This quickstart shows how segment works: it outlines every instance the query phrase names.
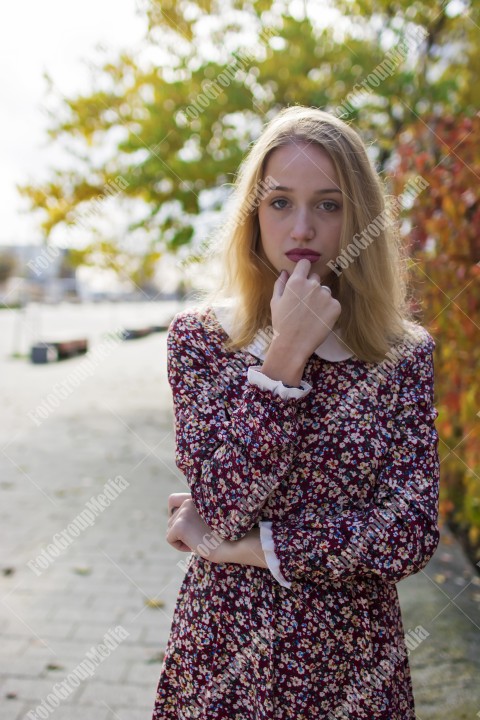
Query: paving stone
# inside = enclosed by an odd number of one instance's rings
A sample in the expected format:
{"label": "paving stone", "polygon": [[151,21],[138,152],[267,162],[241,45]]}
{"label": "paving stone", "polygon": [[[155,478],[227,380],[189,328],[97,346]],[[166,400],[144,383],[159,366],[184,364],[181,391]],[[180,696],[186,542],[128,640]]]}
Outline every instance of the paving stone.
{"label": "paving stone", "polygon": [[[33,621],[29,623],[36,636],[50,645],[54,639],[68,639],[74,637],[79,624],[70,622],[58,622],[54,621],[50,622],[43,618],[39,621]],[[27,615],[27,622],[29,619]]]}
{"label": "paving stone", "polygon": [[[81,625],[86,621],[92,619],[92,613],[90,608],[86,604],[86,599],[78,607],[75,603],[69,606],[53,605],[48,614],[48,620],[52,622],[70,622]],[[105,625],[118,624],[124,614],[121,607],[114,607],[109,610],[107,609],[102,610],[96,609],[94,616],[95,622],[101,625]]]}
{"label": "paving stone", "polygon": [[101,707],[95,707],[95,711],[93,716],[89,716],[86,707],[77,707],[70,705],[62,705],[57,708],[52,716],[52,720],[91,720],[109,720],[110,712],[108,708],[100,706]]}
{"label": "paving stone", "polygon": [[1,707],[1,716],[2,720],[23,720],[29,709],[29,705],[23,702],[23,701],[11,699],[4,699],[2,696]]}
{"label": "paving stone", "polygon": [[30,657],[23,655],[20,657],[11,656],[8,662],[4,659],[0,665],[0,674],[3,676],[26,677],[37,678],[44,672],[48,662],[46,664],[43,658],[39,657]]}
{"label": "paving stone", "polygon": [[153,696],[151,700],[150,710],[146,712],[145,710],[137,710],[127,707],[112,706],[111,711],[106,720],[150,720],[153,711],[155,696]]}
{"label": "paving stone", "polygon": [[[94,644],[101,643],[104,635],[110,628],[113,628],[117,625],[124,627],[121,623],[114,623],[112,622],[107,624],[103,623],[97,624],[83,624],[78,627],[73,637],[79,640],[87,640]],[[140,626],[135,627],[131,624],[129,625],[125,625],[125,629],[128,633],[128,637],[121,643],[130,644],[135,644],[140,639],[144,629]]]}
{"label": "paving stone", "polygon": [[[65,675],[63,675],[56,680],[49,678],[36,679],[28,678],[19,678],[11,677],[6,680],[2,688],[2,696],[5,697],[9,694],[13,694],[19,701],[30,702],[34,701],[37,705],[51,693],[54,685],[59,682],[65,679]],[[78,689],[75,689],[70,696],[70,702],[72,702],[78,694]]]}
{"label": "paving stone", "polygon": [[153,711],[152,698],[153,691],[146,690],[144,686],[136,684],[109,684],[101,682],[93,682],[88,684],[81,698],[82,704],[89,704],[97,706],[102,706],[103,701],[112,707],[116,705],[120,707],[124,707],[149,710]]}
{"label": "paving stone", "polygon": [[20,657],[28,648],[30,644],[28,638],[2,638],[1,645],[1,649],[3,658],[8,662],[8,658],[16,657]]}
{"label": "paving stone", "polygon": [[141,685],[145,685],[149,688],[153,688],[157,685],[160,673],[161,663],[159,662],[151,663],[147,663],[135,663],[130,665],[127,677],[127,682]]}

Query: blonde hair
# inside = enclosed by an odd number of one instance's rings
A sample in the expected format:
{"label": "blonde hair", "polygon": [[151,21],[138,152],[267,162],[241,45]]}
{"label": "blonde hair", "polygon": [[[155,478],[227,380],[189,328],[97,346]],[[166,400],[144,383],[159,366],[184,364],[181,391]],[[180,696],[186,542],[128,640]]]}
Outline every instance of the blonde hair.
{"label": "blonde hair", "polygon": [[[343,199],[343,220],[338,255],[352,247],[352,238],[369,228],[374,221],[388,210],[386,197],[379,177],[368,157],[364,143],[354,129],[333,115],[315,108],[293,106],[282,110],[268,123],[240,166],[229,205],[229,219],[221,228],[219,257],[221,268],[220,279],[216,288],[203,297],[204,306],[225,298],[233,299],[234,329],[225,345],[228,350],[235,351],[250,343],[258,331],[271,324],[270,302],[278,272],[264,256],[260,257],[260,230],[257,210],[265,184],[265,167],[270,154],[277,148],[298,141],[317,144],[327,152],[336,170]],[[393,345],[416,338],[421,327],[415,323],[409,308],[407,267],[408,259],[398,233],[390,222],[355,257],[338,275],[332,272],[331,291],[340,303],[342,310],[334,329],[341,328],[341,339],[358,359],[368,362],[381,362]]]}

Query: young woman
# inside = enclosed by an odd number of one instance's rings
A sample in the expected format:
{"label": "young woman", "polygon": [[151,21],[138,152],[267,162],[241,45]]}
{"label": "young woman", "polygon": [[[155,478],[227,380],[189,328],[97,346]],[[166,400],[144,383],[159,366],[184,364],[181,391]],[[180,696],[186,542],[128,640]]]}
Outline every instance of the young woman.
{"label": "young woman", "polygon": [[337,118],[317,109],[293,107],[280,112],[266,127],[241,166],[223,242],[224,281],[219,293],[197,307],[176,314],[168,333],[168,374],[174,401],[177,467],[185,474],[190,492],[170,495],[167,541],[180,551],[192,552],[176,605],[158,687],[153,719],[200,718],[206,720],[415,720],[414,701],[396,583],[423,568],[436,550],[439,534],[437,525],[439,467],[431,335],[409,315],[407,259],[394,228],[394,214],[357,132]]}

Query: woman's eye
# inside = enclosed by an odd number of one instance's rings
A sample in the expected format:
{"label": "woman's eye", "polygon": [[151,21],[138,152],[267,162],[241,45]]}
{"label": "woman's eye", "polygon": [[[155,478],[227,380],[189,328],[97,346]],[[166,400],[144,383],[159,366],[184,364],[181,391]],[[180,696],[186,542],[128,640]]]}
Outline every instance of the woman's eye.
{"label": "woman's eye", "polygon": [[283,198],[278,198],[274,200],[273,200],[271,204],[271,206],[277,209],[282,209],[286,206],[284,205],[279,205],[276,203],[287,203],[287,200]]}
{"label": "woman's eye", "polygon": [[[327,212],[333,212],[339,208],[339,206],[336,202],[327,200],[320,203],[320,207]],[[288,200],[284,198],[276,198],[271,202],[271,206],[277,209],[284,209],[288,204]]]}
{"label": "woman's eye", "polygon": [[338,209],[338,204],[332,201],[322,201],[321,206],[328,212],[332,212],[337,209]]}

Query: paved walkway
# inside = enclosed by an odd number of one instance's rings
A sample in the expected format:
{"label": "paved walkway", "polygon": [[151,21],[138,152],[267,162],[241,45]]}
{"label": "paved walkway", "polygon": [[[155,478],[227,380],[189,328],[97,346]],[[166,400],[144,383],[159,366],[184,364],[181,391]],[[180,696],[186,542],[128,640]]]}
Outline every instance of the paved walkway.
{"label": "paved walkway", "polygon": [[[165,374],[165,333],[113,346],[97,364],[94,373],[73,387],[73,373],[86,360],[81,358],[47,366],[32,366],[22,361],[2,360],[2,373],[6,380],[0,399],[7,425],[2,428],[1,507],[1,671],[0,684],[2,720],[52,717],[56,720],[150,720],[162,655],[184,570],[177,563],[188,557],[173,550],[165,541],[167,495],[186,489],[174,462],[170,389]],[[406,632],[421,626],[429,635],[410,653],[419,720],[465,720],[480,717],[480,581],[449,534],[445,530],[440,548],[426,571],[399,583]]]}

